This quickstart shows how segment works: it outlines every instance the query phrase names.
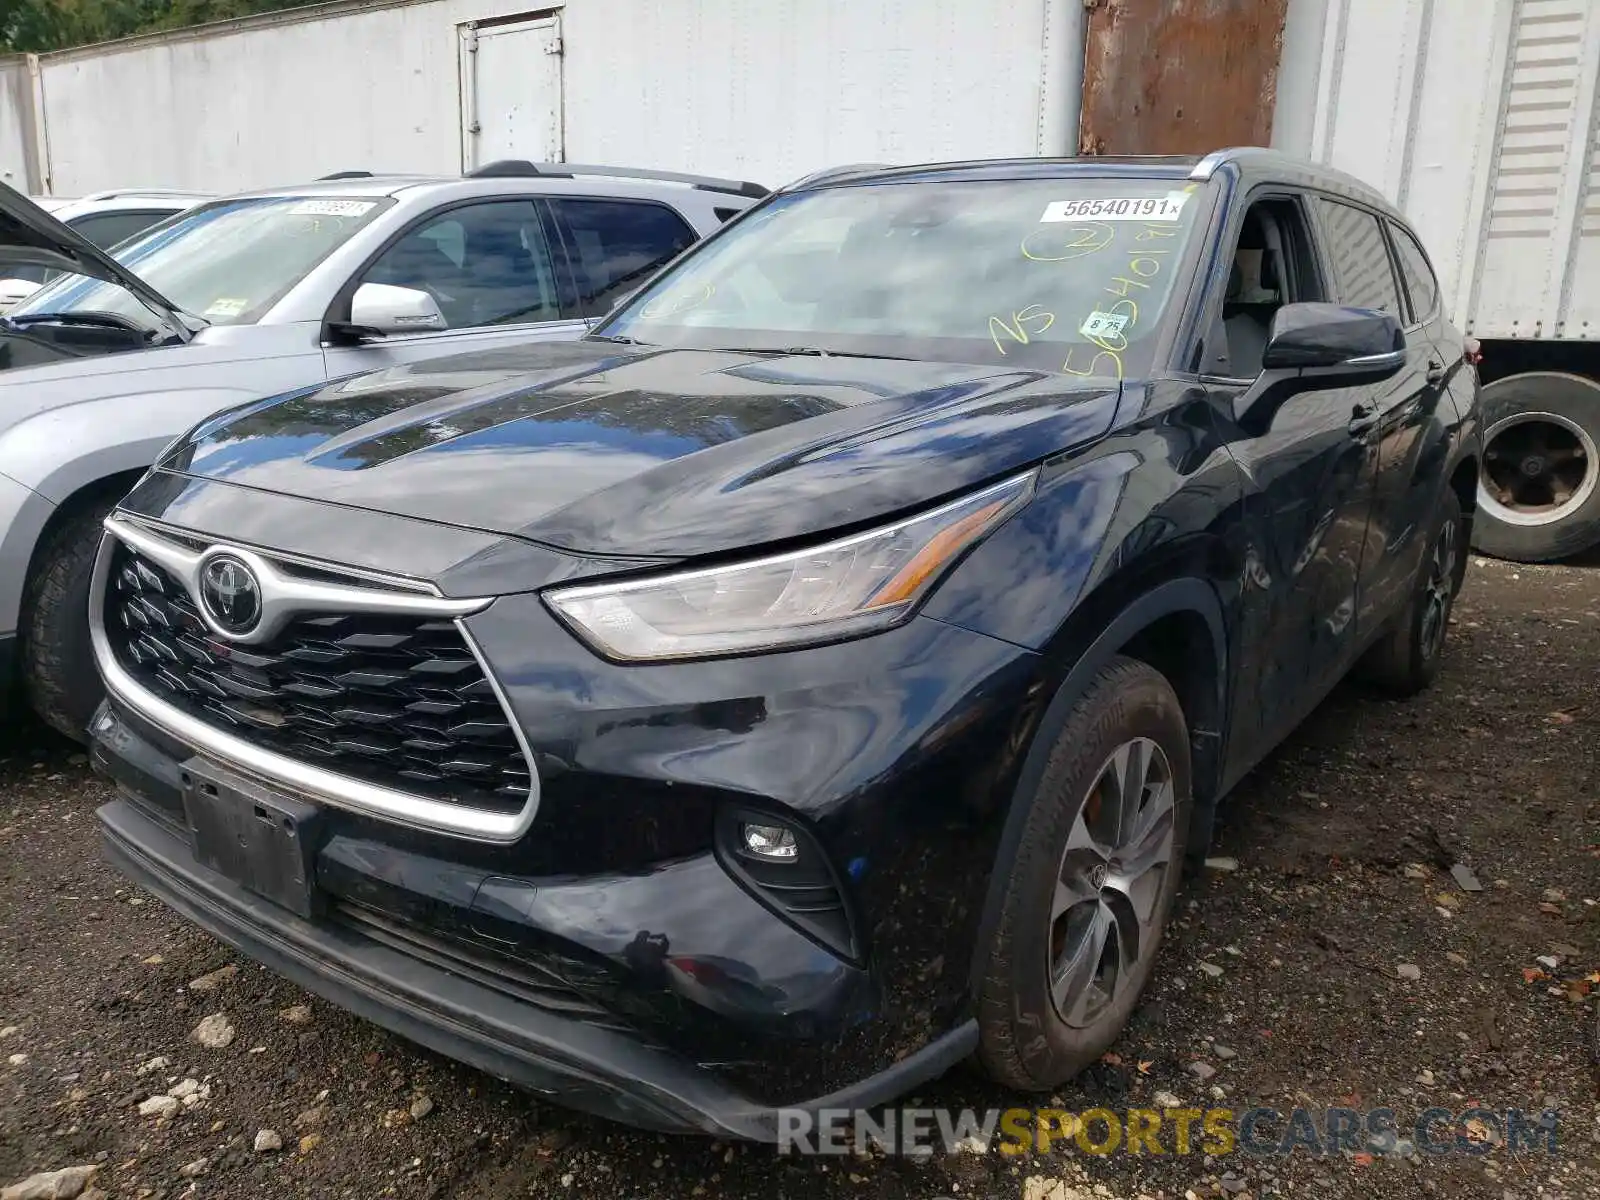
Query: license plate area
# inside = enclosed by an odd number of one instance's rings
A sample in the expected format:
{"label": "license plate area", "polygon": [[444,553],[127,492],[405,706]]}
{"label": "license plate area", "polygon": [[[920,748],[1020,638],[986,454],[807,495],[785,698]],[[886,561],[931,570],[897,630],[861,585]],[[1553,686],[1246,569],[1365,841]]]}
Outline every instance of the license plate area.
{"label": "license plate area", "polygon": [[315,916],[320,907],[315,881],[314,863],[322,830],[322,812],[317,806],[294,799],[200,759],[191,759],[181,766],[185,814],[193,836],[195,855],[200,863],[254,893],[304,917]]}

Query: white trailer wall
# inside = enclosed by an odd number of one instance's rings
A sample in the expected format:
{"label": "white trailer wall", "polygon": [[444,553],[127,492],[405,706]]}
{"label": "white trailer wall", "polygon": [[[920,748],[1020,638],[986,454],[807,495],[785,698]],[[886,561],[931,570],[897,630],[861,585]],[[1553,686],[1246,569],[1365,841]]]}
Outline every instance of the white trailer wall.
{"label": "white trailer wall", "polygon": [[567,154],[571,161],[634,163],[665,168],[679,166],[775,184],[823,167],[863,161],[914,162],[1011,155],[1064,154],[1076,140],[1083,10],[1079,0],[724,0],[568,0],[565,11]]}
{"label": "white trailer wall", "polygon": [[38,182],[31,176],[29,167],[32,156],[29,90],[31,85],[26,57],[21,56],[0,59],[0,181],[23,192],[34,190]]}
{"label": "white trailer wall", "polygon": [[1596,86],[1600,73],[1600,4],[1593,0],[1292,0],[1282,77],[1298,76],[1297,87],[1281,93],[1273,140],[1280,148],[1332,164],[1378,186],[1414,221],[1439,271],[1456,320],[1481,337],[1600,339],[1600,112]]}
{"label": "white trailer wall", "polygon": [[[471,0],[346,0],[305,15],[279,14],[45,56],[40,60],[51,191],[63,195],[116,186],[161,184],[228,191],[348,169],[453,172],[462,168],[461,76],[472,69],[458,27],[518,13],[554,13],[561,22],[561,116],[565,158],[732,175],[775,184],[811,170],[852,161],[918,161],[1011,154],[1065,153],[1076,139],[1083,11],[1077,0],[767,0]],[[478,95],[480,123],[495,121],[493,97]]]}
{"label": "white trailer wall", "polygon": [[42,84],[52,192],[68,196],[103,188],[154,185],[228,191],[310,178],[340,169],[454,173],[461,167],[456,23],[517,10],[518,0],[420,0],[416,3],[333,4],[320,19],[284,14],[136,39],[41,57]]}

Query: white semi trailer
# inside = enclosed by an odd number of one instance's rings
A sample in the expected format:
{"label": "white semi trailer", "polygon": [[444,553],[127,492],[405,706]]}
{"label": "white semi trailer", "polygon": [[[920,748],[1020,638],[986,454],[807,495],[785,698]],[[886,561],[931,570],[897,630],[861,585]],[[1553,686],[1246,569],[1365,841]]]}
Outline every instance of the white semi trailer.
{"label": "white semi trailer", "polygon": [[1482,553],[1529,562],[1566,557],[1600,543],[1600,71],[1600,0],[1289,0],[1273,139],[1279,148],[1331,163],[1379,186],[1412,218],[1427,243],[1457,324],[1482,342],[1486,447],[1473,540]]}

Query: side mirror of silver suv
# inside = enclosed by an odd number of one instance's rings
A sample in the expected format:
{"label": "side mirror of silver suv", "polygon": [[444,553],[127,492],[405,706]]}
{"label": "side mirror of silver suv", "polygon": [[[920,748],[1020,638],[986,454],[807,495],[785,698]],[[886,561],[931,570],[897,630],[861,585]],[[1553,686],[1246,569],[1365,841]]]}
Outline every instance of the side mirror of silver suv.
{"label": "side mirror of silver suv", "polygon": [[425,291],[386,284],[364,283],[355,291],[351,304],[350,326],[383,334],[394,334],[447,329],[448,325],[435,298]]}

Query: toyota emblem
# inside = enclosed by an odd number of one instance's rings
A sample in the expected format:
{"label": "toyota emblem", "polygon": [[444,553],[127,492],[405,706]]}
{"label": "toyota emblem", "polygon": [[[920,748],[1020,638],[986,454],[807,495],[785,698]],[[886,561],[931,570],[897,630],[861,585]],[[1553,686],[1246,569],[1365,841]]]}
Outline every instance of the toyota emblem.
{"label": "toyota emblem", "polygon": [[199,582],[200,602],[206,614],[219,630],[234,636],[245,636],[257,626],[262,614],[261,590],[255,575],[244,561],[231,555],[223,554],[212,558],[203,565]]}

